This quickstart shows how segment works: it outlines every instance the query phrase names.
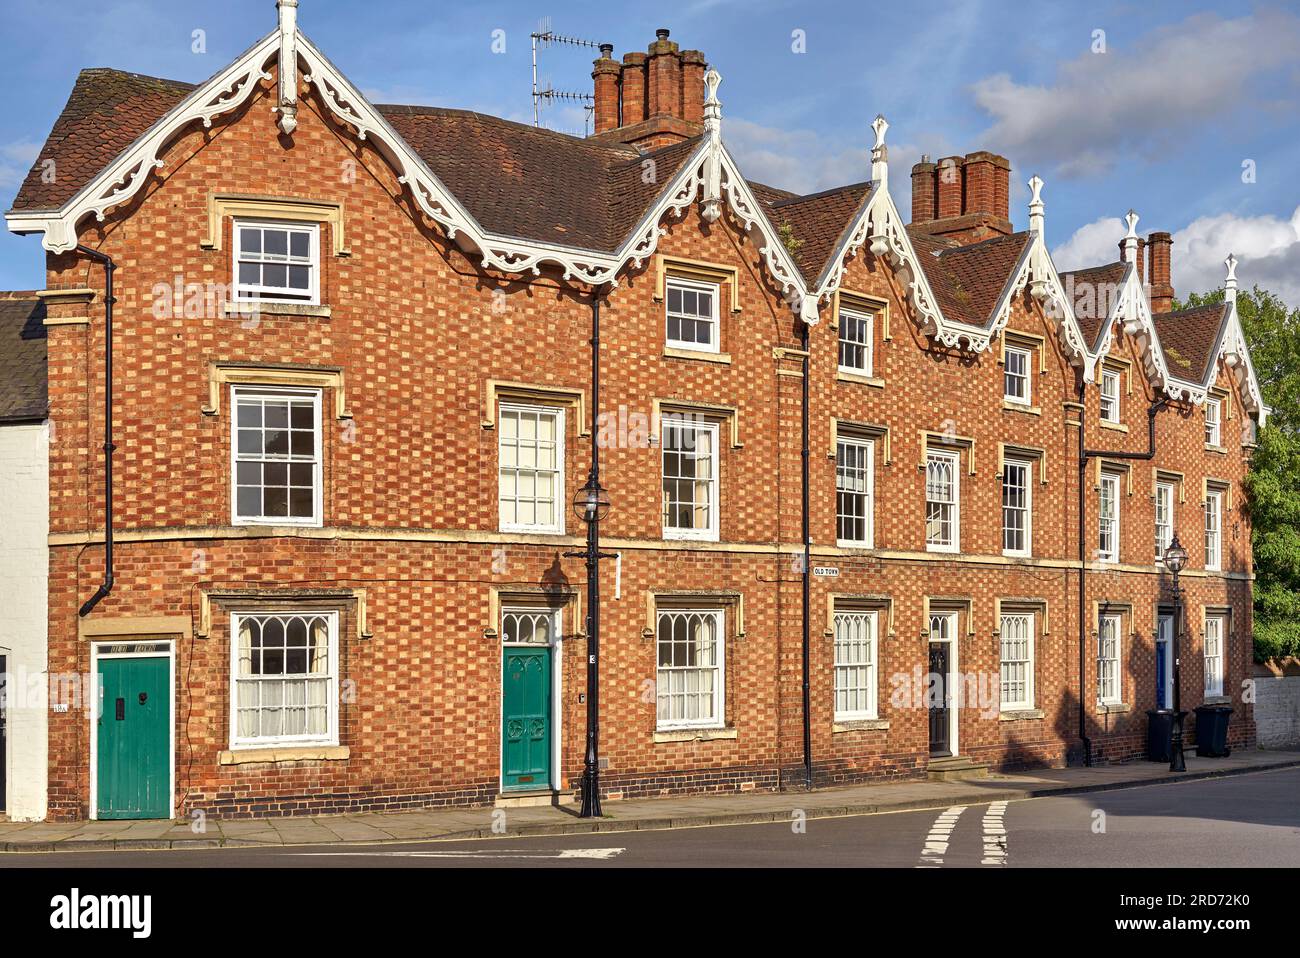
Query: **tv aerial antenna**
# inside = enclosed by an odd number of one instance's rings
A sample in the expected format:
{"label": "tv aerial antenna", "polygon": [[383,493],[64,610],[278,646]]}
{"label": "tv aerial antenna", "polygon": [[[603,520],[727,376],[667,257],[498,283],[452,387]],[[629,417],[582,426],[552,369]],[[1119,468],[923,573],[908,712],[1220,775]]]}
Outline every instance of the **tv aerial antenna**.
{"label": "tv aerial antenna", "polygon": [[600,49],[600,42],[558,34],[552,30],[550,17],[540,20],[535,31],[530,34],[532,53],[532,100],[535,127],[540,127],[541,110],[545,104],[557,101],[582,102],[586,111],[586,121],[589,125],[594,107],[594,94],[555,89],[548,78],[539,82],[539,52],[553,44],[584,48]]}

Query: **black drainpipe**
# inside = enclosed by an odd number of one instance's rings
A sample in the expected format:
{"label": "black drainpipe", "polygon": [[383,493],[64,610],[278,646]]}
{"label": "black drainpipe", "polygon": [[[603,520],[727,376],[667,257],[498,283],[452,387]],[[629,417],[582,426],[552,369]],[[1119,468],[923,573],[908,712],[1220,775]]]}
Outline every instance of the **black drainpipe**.
{"label": "black drainpipe", "polygon": [[1078,735],[1084,749],[1084,763],[1087,768],[1092,766],[1092,743],[1087,734],[1086,715],[1086,607],[1085,486],[1088,461],[1092,458],[1102,458],[1132,460],[1152,460],[1155,454],[1155,419],[1158,412],[1168,404],[1168,399],[1163,397],[1153,402],[1148,410],[1148,449],[1144,452],[1135,452],[1089,449],[1085,447],[1084,386],[1081,380],[1078,390],[1080,423],[1078,444],[1079,476],[1077,497],[1079,582],[1078,593],[1079,694],[1078,709]]}
{"label": "black drainpipe", "polygon": [[802,608],[802,729],[805,783],[810,790],[813,786],[810,704],[810,589],[811,574],[810,511],[809,388],[810,365],[809,358],[809,328],[806,322],[801,322],[802,373],[801,418],[801,470],[802,474],[801,533],[803,545]]}
{"label": "black drainpipe", "polygon": [[85,617],[111,592],[114,582],[112,509],[113,505],[112,455],[115,449],[112,430],[113,404],[113,308],[115,301],[113,290],[113,273],[117,267],[110,256],[102,252],[79,244],[76,249],[90,258],[103,263],[105,274],[105,377],[104,438],[103,448],[105,457],[104,475],[105,497],[105,566],[104,579],[94,594],[80,607],[79,616]]}

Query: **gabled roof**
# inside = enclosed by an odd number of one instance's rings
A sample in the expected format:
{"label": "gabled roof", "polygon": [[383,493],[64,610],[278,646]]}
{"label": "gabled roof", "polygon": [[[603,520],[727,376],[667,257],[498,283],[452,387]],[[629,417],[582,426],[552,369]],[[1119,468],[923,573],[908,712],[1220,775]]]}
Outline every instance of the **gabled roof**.
{"label": "gabled roof", "polygon": [[[661,190],[698,146],[698,137],[645,154],[621,144],[600,143],[468,111],[418,106],[379,105],[375,107],[448,188],[469,207],[479,222],[493,233],[614,252]],[[654,163],[653,176],[646,175],[646,162]]]}
{"label": "gabled roof", "polygon": [[765,196],[755,192],[769,218],[779,231],[788,227],[795,244],[792,254],[805,280],[811,284],[818,279],[871,193],[871,182],[862,182],[804,196],[800,196],[765,188]]}
{"label": "gabled roof", "polygon": [[1199,384],[1205,384],[1212,373],[1224,327],[1232,312],[1228,303],[1214,303],[1182,310],[1154,314],[1152,318],[1157,332],[1158,340],[1170,372],[1175,377]]}
{"label": "gabled roof", "polygon": [[1127,263],[1119,261],[1098,266],[1074,270],[1061,273],[1061,281],[1072,297],[1075,317],[1085,338],[1089,351],[1094,353],[1098,350],[1106,328],[1106,323],[1113,313],[1129,267]]}
{"label": "gabled roof", "polygon": [[[21,186],[11,208],[18,210],[55,210],[72,197],[153,124],[195,89],[193,84],[104,68],[82,70],[37,159]],[[53,176],[45,175],[46,161],[53,161]]]}
{"label": "gabled roof", "polygon": [[44,302],[32,291],[0,291],[0,423],[44,420],[48,411],[47,378],[47,346]]}
{"label": "gabled roof", "polygon": [[935,237],[909,227],[908,231],[923,268],[945,317],[975,327],[984,327],[990,323],[1008,282],[1012,279],[1031,241],[1030,232],[1020,232],[964,246],[952,241]]}

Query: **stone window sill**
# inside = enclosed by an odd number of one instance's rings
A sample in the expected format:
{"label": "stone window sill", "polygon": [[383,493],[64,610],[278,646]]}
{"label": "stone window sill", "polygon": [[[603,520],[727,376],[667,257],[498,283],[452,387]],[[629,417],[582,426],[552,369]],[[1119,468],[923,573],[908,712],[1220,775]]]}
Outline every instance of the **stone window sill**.
{"label": "stone window sill", "polygon": [[256,302],[228,302],[223,307],[224,315],[231,317],[249,317],[261,315],[303,316],[325,318],[331,318],[331,307],[327,305],[314,305],[298,303]]}
{"label": "stone window sill", "polygon": [[1207,451],[1222,455],[1226,455],[1227,451],[1226,447],[1206,443],[1203,448]]}
{"label": "stone window sill", "polygon": [[696,350],[669,346],[664,346],[663,358],[696,360],[721,364],[730,364],[732,361],[729,353]]}
{"label": "stone window sill", "polygon": [[860,384],[882,389],[885,385],[884,379],[874,376],[870,376],[841,369],[837,369],[837,381],[842,382]]}
{"label": "stone window sill", "polygon": [[1100,419],[1099,424],[1101,428],[1114,430],[1119,432],[1126,433],[1129,431],[1127,424]]}
{"label": "stone window sill", "polygon": [[219,765],[225,766],[249,764],[306,761],[341,761],[350,759],[350,748],[346,746],[298,746],[292,747],[257,748],[220,751],[218,758]]}
{"label": "stone window sill", "polygon": [[1000,713],[999,720],[1005,721],[1040,720],[1044,718],[1045,712],[1040,709],[1005,711]]}
{"label": "stone window sill", "polygon": [[1098,711],[1104,714],[1128,712],[1132,710],[1132,705],[1125,703],[1098,703]]}
{"label": "stone window sill", "polygon": [[1202,704],[1207,705],[1224,705],[1231,704],[1232,700],[1230,696],[1205,696]]}
{"label": "stone window sill", "polygon": [[869,719],[867,720],[850,720],[836,721],[833,725],[832,730],[833,734],[838,734],[856,731],[877,730],[889,730],[891,721],[880,719]]}
{"label": "stone window sill", "polygon": [[721,728],[701,729],[675,729],[656,731],[653,737],[654,743],[690,742],[694,741],[733,740],[739,738],[736,728]]}
{"label": "stone window sill", "polygon": [[1002,406],[1003,411],[1012,411],[1037,416],[1041,416],[1041,407],[1033,406],[1004,399]]}

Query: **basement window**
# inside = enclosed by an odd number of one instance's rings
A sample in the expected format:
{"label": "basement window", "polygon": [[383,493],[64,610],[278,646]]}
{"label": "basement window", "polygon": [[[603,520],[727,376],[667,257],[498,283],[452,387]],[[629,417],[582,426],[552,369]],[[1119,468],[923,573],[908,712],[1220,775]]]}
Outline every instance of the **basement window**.
{"label": "basement window", "polygon": [[234,248],[235,300],[243,302],[268,302],[319,305],[319,225],[264,221],[234,220]]}
{"label": "basement window", "polygon": [[719,352],[718,315],[719,284],[693,281],[670,276],[666,278],[665,291],[666,317],[666,343],[668,347],[698,351]]}

